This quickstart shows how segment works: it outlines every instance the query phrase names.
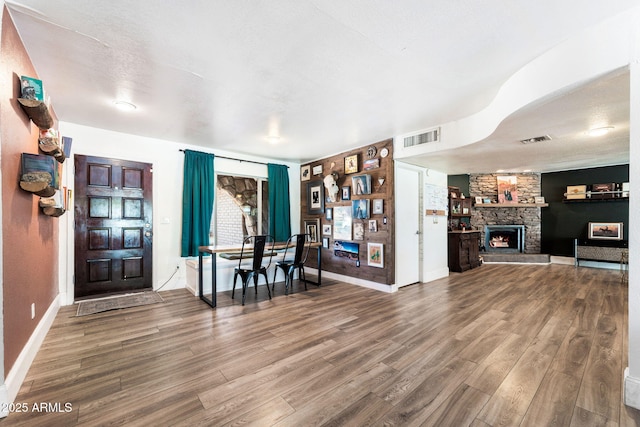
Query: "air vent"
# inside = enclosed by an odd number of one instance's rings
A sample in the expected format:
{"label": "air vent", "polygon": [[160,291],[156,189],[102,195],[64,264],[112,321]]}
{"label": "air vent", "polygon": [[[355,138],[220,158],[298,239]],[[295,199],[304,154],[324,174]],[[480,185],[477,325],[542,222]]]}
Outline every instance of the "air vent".
{"label": "air vent", "polygon": [[440,137],[440,128],[436,128],[434,129],[416,134],[406,136],[403,138],[404,148],[423,144],[427,143],[438,142]]}
{"label": "air vent", "polygon": [[519,141],[523,144],[528,144],[537,143],[543,141],[551,140],[551,138],[549,135],[545,135],[543,136],[535,137],[522,140]]}

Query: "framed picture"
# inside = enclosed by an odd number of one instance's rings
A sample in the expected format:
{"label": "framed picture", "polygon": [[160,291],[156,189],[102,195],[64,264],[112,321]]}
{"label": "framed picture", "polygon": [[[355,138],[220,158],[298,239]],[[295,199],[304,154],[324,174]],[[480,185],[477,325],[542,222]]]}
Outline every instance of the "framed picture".
{"label": "framed picture", "polygon": [[354,200],[352,203],[352,219],[365,219],[369,218],[369,203],[370,203],[369,199],[362,199],[358,200]]}
{"label": "framed picture", "polygon": [[377,159],[369,159],[364,161],[363,166],[363,170],[370,170],[374,169],[379,168],[379,159],[375,158]]}
{"label": "framed picture", "polygon": [[301,181],[309,181],[310,179],[311,174],[310,165],[303,165],[305,166],[301,166]]}
{"label": "framed picture", "polygon": [[351,206],[338,206],[334,208],[333,235],[334,240],[352,240],[352,213]]}
{"label": "framed picture", "polygon": [[307,212],[310,214],[319,214],[323,213],[324,209],[324,192],[323,185],[322,181],[315,181],[307,184]]}
{"label": "framed picture", "polygon": [[321,164],[313,167],[312,172],[313,170],[313,176],[318,175],[322,174],[323,167],[322,169],[322,164]]}
{"label": "framed picture", "polygon": [[352,177],[352,181],[353,193],[355,195],[362,195],[371,194],[371,175],[358,175]]}
{"label": "framed picture", "polygon": [[353,240],[364,240],[364,224],[361,222],[354,222],[353,225]]}
{"label": "framed picture", "polygon": [[367,243],[367,259],[368,265],[373,267],[384,268],[384,245],[381,243]]}
{"label": "framed picture", "polygon": [[517,176],[497,176],[498,194],[498,203],[518,203],[517,180]]}
{"label": "framed picture", "polygon": [[345,162],[344,166],[345,174],[357,173],[358,171],[358,154],[350,156],[345,157],[344,162]]}
{"label": "framed picture", "polygon": [[320,223],[319,219],[307,219],[309,220],[304,220],[305,232],[307,234],[310,236],[310,242],[320,242],[320,236],[319,231],[320,227]]}
{"label": "framed picture", "polygon": [[594,222],[588,222],[588,239],[609,240],[623,240],[623,223],[621,222],[612,223]]}
{"label": "framed picture", "polygon": [[325,218],[330,221],[333,219],[333,209],[331,208],[326,208],[325,211]]}
{"label": "framed picture", "polygon": [[373,199],[373,203],[372,212],[374,214],[383,214],[383,199]]}
{"label": "framed picture", "polygon": [[353,260],[359,260],[359,244],[357,243],[341,241],[334,241],[334,255],[338,257],[344,257]]}
{"label": "framed picture", "polygon": [[330,248],[329,247],[329,238],[325,237],[323,237],[322,242],[322,247],[326,249]]}
{"label": "framed picture", "polygon": [[351,196],[351,190],[350,186],[345,186],[343,187],[342,188],[342,200],[350,200]]}
{"label": "framed picture", "polygon": [[578,199],[586,199],[587,195],[587,186],[585,185],[574,185],[570,186],[567,186],[566,194],[566,198],[567,200]]}
{"label": "framed picture", "polygon": [[545,202],[545,198],[542,196],[535,196],[534,199],[536,204],[544,204]]}
{"label": "framed picture", "polygon": [[377,220],[373,219],[368,221],[368,230],[370,233],[373,232],[377,232]]}
{"label": "framed picture", "polygon": [[476,205],[481,204],[483,204],[483,200],[481,196],[476,196],[475,199],[475,203]]}
{"label": "framed picture", "polygon": [[332,226],[329,224],[323,224],[322,227],[322,234],[325,235],[329,235],[329,237],[332,233],[331,232]]}

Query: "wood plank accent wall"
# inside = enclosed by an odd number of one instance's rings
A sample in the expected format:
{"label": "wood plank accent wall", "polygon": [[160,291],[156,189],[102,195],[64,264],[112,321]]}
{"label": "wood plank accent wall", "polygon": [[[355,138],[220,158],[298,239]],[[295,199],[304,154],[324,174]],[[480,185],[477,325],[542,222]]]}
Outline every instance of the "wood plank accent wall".
{"label": "wood plank accent wall", "polygon": [[[311,173],[310,180],[301,182],[301,221],[300,228],[303,232],[305,220],[320,219],[320,237],[329,237],[329,249],[321,248],[316,250],[322,250],[322,270],[383,284],[395,284],[395,265],[394,252],[395,231],[394,222],[395,218],[393,148],[393,139],[388,139],[364,147],[315,161],[309,164]],[[352,206],[352,201],[362,199],[370,199],[370,219],[354,219],[354,223],[359,222],[364,224],[364,240],[353,240],[353,235],[351,242],[359,244],[359,255],[360,267],[355,266],[357,261],[334,255],[333,220],[328,220],[325,213],[311,215],[308,211],[308,183],[320,181],[333,172],[338,174],[337,184],[340,189],[335,203],[328,201],[328,192],[324,189],[325,209],[340,206]],[[384,268],[369,266],[367,258],[367,242],[384,244]],[[366,174],[371,176],[372,193],[367,195],[354,195],[351,176]],[[345,157],[358,155],[358,172],[353,174],[345,174]],[[377,153],[371,158],[379,160],[379,168],[364,171],[363,163],[370,158],[367,154],[370,147],[375,147]],[[383,199],[383,214],[372,214],[374,199]],[[341,200],[343,186],[351,187],[351,200]],[[332,226],[332,236],[322,236],[322,227],[325,223]],[[369,220],[377,220],[377,232],[370,232],[368,226]],[[308,263],[309,267],[315,267],[315,249],[311,251]],[[313,167],[322,165],[322,174],[313,176]],[[379,154],[384,147],[390,153],[384,158]],[[386,179],[381,186],[378,181],[379,177]],[[384,225],[385,216],[387,220]]]}

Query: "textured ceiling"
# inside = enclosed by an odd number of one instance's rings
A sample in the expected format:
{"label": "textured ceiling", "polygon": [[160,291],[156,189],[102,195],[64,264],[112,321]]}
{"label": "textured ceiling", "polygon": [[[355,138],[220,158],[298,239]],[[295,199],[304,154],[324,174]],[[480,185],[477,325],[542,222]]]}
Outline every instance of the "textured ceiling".
{"label": "textured ceiling", "polygon": [[[435,1],[339,0],[258,0],[157,2],[148,0],[130,1],[19,0],[6,3],[61,121],[284,160],[303,162],[468,116],[488,106],[507,79],[528,63],[580,31],[638,5],[636,0],[608,2],[575,0],[514,1],[510,0],[441,0]],[[608,97],[618,121],[627,123],[626,156],[628,160],[628,88],[628,77],[617,75],[575,91],[536,104],[512,114],[490,139],[466,148],[476,162],[464,161],[463,151],[412,160],[449,173],[475,172],[490,167],[495,148],[512,138],[537,136],[538,132],[555,134],[554,142],[568,137],[585,120],[584,97],[594,96],[602,85],[620,97]],[[510,151],[503,167],[539,170],[545,165],[523,161],[531,156]],[[128,115],[112,108],[115,99],[126,99],[139,107]],[[546,170],[593,165],[593,159],[577,159],[570,163],[559,162]],[[277,144],[267,142],[268,135],[281,137]],[[618,155],[624,161],[624,142]]]}

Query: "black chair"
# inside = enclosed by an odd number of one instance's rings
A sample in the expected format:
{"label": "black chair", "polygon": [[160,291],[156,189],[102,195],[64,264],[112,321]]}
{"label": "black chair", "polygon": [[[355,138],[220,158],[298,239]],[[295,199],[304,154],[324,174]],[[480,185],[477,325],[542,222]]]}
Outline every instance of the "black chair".
{"label": "black chair", "polygon": [[268,286],[267,270],[270,266],[273,254],[274,238],[268,235],[261,235],[257,236],[250,236],[244,239],[238,265],[234,270],[234,280],[232,292],[232,298],[234,298],[235,289],[238,276],[241,276],[243,289],[242,296],[242,305],[245,305],[246,290],[250,280],[253,279],[256,296],[258,291],[257,288],[258,281],[261,274],[265,277],[269,299],[271,299],[271,293]]}
{"label": "black chair", "polygon": [[276,266],[272,288],[273,291],[275,287],[275,281],[278,268],[282,269],[285,275],[285,295],[288,295],[290,286],[292,290],[293,274],[297,268],[300,280],[303,280],[305,284],[305,290],[307,290],[307,284],[304,269],[304,265],[307,259],[311,242],[310,235],[306,234],[295,234],[288,239],[282,261],[275,262]]}

